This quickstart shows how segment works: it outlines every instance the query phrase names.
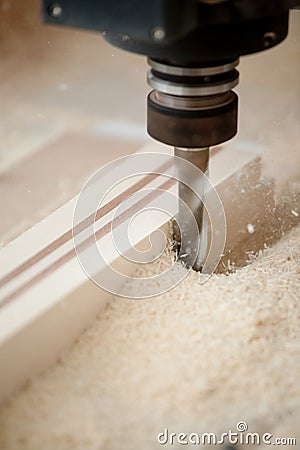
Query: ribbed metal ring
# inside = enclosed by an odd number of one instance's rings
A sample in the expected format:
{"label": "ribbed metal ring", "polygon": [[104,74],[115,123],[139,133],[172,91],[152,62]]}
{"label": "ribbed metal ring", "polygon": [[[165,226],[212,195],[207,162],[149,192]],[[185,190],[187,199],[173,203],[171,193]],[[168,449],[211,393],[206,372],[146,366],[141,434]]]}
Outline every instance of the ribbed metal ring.
{"label": "ribbed metal ring", "polygon": [[182,96],[207,96],[211,95],[220,94],[230,90],[236,86],[237,86],[239,78],[237,73],[236,78],[230,80],[217,82],[217,83],[205,85],[193,85],[181,83],[176,83],[158,78],[150,70],[147,74],[147,80],[149,85],[154,89],[163,93],[168,94]]}
{"label": "ribbed metal ring", "polygon": [[191,110],[189,111],[198,110],[198,111],[222,107],[223,105],[227,104],[231,97],[230,95],[230,91],[222,94],[210,96],[198,96],[192,97],[168,95],[155,90],[150,93],[151,100],[156,102],[156,103],[169,108],[184,110]]}
{"label": "ribbed metal ring", "polygon": [[219,66],[206,67],[202,68],[196,67],[197,68],[175,66],[163,64],[148,58],[148,64],[156,71],[165,74],[179,76],[209,76],[221,74],[232,70],[239,65],[239,59],[234,60],[233,62],[229,63]]}

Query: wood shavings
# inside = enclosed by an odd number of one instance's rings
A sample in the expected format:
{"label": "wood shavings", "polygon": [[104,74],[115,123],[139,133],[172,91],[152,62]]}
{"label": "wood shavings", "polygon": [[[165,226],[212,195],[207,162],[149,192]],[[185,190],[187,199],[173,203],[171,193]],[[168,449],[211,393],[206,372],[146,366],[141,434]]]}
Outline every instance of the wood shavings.
{"label": "wood shavings", "polygon": [[[300,414],[300,335],[299,328],[300,306],[300,228],[299,225],[273,247],[252,258],[252,263],[229,276],[217,273],[205,284],[198,284],[198,274],[191,272],[185,280],[173,290],[157,298],[140,301],[113,299],[95,324],[85,332],[72,349],[58,364],[42,376],[32,380],[31,384],[5,404],[0,413],[0,447],[6,450],[75,449],[81,450],[148,449],[162,448],[157,443],[157,435],[166,427],[173,432],[223,432],[234,428],[239,419],[246,421],[251,431],[271,433],[275,436],[297,437]],[[170,255],[165,255],[158,262],[140,268],[137,275],[141,277],[156,273],[158,265],[163,268],[170,263]]]}
{"label": "wood shavings", "polygon": [[249,223],[248,225],[247,223],[247,230],[249,234],[253,234],[255,230],[255,228],[253,224]]}

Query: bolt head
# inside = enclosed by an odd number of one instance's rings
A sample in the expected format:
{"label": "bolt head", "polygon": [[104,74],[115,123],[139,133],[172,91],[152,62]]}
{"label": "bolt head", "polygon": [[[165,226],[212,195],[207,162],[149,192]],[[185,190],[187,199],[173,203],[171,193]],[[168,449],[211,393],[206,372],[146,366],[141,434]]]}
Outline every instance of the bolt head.
{"label": "bolt head", "polygon": [[163,27],[157,26],[158,27],[154,27],[151,31],[151,35],[153,39],[157,41],[161,41],[165,38],[166,34],[166,33]]}
{"label": "bolt head", "polygon": [[276,40],[276,33],[272,31],[270,32],[266,32],[264,35],[264,44],[265,48],[271,47],[275,42]]}
{"label": "bolt head", "polygon": [[51,4],[48,10],[51,17],[57,18],[61,16],[62,12],[62,7],[58,4]]}

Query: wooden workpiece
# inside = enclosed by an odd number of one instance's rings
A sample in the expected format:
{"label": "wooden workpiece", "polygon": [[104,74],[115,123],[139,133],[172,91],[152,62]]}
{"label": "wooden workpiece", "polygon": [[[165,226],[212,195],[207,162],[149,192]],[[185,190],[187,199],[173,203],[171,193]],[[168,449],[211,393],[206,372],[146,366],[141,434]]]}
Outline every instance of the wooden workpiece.
{"label": "wooden workpiece", "polygon": [[[74,198],[54,213],[2,249],[0,256],[2,260],[0,318],[0,332],[1,344],[0,349],[1,367],[1,397],[4,398],[34,374],[49,366],[64,351],[103,308],[111,296],[91,283],[77,260],[72,241],[72,227],[73,213],[77,198]],[[251,151],[231,145],[214,151],[211,157],[210,177],[221,198],[227,221],[227,237],[223,260],[220,264],[218,271],[229,273],[242,262],[248,261],[251,255],[264,248],[264,242],[259,241],[261,247],[243,251],[242,258],[235,260],[233,253],[263,228],[263,238],[274,237],[269,226],[276,212],[271,182],[261,178],[261,157],[258,151]],[[110,220],[114,210],[126,195],[127,190],[159,186],[166,181],[162,176],[149,182],[145,176],[137,186],[134,179],[127,185],[112,193],[107,205],[112,205],[110,214],[104,216],[98,228]],[[134,244],[140,242],[150,233],[165,223],[166,216],[153,218],[150,210],[148,219],[143,219],[135,233]],[[106,244],[108,235],[99,238],[103,245],[109,245],[109,264],[122,264],[124,273],[129,274],[136,269],[114,251],[113,242]],[[143,152],[170,152],[171,148],[153,143],[143,148]],[[285,220],[286,225],[296,223],[298,217],[291,214]],[[105,266],[101,269],[104,277],[107,270]],[[37,341],[41,344],[32,352]],[[171,183],[167,189],[175,189]],[[236,165],[228,163],[234,160]],[[19,354],[17,358],[10,357]]]}

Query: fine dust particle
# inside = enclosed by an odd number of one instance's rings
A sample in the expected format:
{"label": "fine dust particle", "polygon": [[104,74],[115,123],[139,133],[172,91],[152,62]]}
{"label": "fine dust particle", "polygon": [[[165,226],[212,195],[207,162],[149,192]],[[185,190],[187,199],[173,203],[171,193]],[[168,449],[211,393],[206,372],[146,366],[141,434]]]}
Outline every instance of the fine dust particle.
{"label": "fine dust particle", "polygon": [[299,217],[299,213],[294,210],[291,210],[291,212],[295,217]]}
{"label": "fine dust particle", "polygon": [[248,233],[253,234],[255,230],[255,228],[253,224],[249,223],[248,225],[247,223],[247,229]]}
{"label": "fine dust particle", "polygon": [[68,84],[64,83],[60,83],[59,86],[59,90],[63,91],[67,91],[69,88]]}

